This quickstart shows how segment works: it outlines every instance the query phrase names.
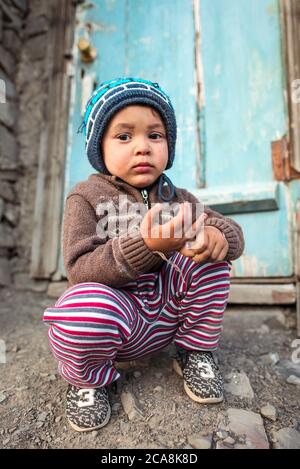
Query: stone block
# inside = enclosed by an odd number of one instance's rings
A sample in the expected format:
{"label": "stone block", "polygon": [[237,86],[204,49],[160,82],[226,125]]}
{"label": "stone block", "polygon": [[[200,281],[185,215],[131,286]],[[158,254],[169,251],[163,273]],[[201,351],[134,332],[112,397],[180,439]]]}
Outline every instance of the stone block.
{"label": "stone block", "polygon": [[19,57],[21,49],[22,44],[21,40],[16,32],[12,29],[5,29],[3,33],[3,46],[8,50],[17,58]]}
{"label": "stone block", "polygon": [[282,377],[283,379],[287,380],[288,377],[292,375],[296,376],[296,377],[300,378],[300,364],[297,359],[293,360],[289,360],[285,359],[280,360],[280,362],[276,364],[276,369]]}
{"label": "stone block", "polygon": [[233,373],[229,383],[224,386],[226,391],[234,395],[236,395],[242,398],[251,399],[255,398],[254,397],[254,393],[252,388],[248,377],[243,370],[242,372],[237,372]]}
{"label": "stone block", "polygon": [[276,449],[300,449],[300,434],[295,428],[291,428],[287,427],[288,428],[283,428],[278,431],[273,433],[275,442],[274,447]]}
{"label": "stone block", "polygon": [[221,421],[220,428],[228,428],[228,431],[237,437],[243,437],[248,448],[251,449],[269,449],[269,443],[264,427],[262,417],[256,413],[242,409],[234,408],[230,408],[226,411],[225,416],[218,417]]}
{"label": "stone block", "polygon": [[19,160],[23,167],[27,169],[27,168],[31,168],[32,166],[38,164],[36,163],[38,156],[38,142],[34,141],[34,137],[33,140],[33,144],[31,145],[28,144],[29,136],[26,136],[25,143],[24,140],[24,134],[22,137],[21,146],[19,154]]}
{"label": "stone block", "polygon": [[16,171],[4,170],[0,172],[0,184],[2,184],[2,181],[9,181],[16,182],[19,176],[18,172]]}
{"label": "stone block", "polygon": [[229,303],[234,304],[268,305],[279,304],[294,304],[296,300],[296,292],[294,284],[260,284],[262,285],[248,283],[250,284],[232,284],[229,297]]}
{"label": "stone block", "polygon": [[274,406],[268,403],[268,404],[262,407],[261,407],[260,411],[262,416],[272,421],[276,421],[277,417],[277,412]]}
{"label": "stone block", "polygon": [[16,289],[16,290],[20,290],[23,291],[28,290],[36,292],[45,292],[47,289],[48,285],[48,281],[40,280],[35,280],[31,278],[30,277],[27,273],[18,273],[14,275],[14,285]]}
{"label": "stone block", "polygon": [[0,258],[0,286],[10,286],[12,282],[11,276],[10,265],[9,260],[6,258]]}
{"label": "stone block", "polygon": [[14,56],[8,51],[0,44],[0,68],[2,68],[7,74],[10,78],[14,77],[16,73],[16,62]]}
{"label": "stone block", "polygon": [[31,61],[35,61],[43,59],[45,59],[46,49],[47,48],[46,35],[41,35],[39,36],[35,36],[29,39],[26,44],[26,49],[28,54]]}
{"label": "stone block", "polygon": [[12,1],[6,2],[2,0],[1,4],[1,8],[3,13],[3,17],[5,21],[5,26],[13,29],[17,31],[20,31],[22,27],[22,23],[20,11],[10,2]]}
{"label": "stone block", "polygon": [[4,212],[5,204],[3,199],[0,196],[0,220],[1,222]]}
{"label": "stone block", "polygon": [[[46,61],[39,61],[34,63],[34,67],[28,56],[29,52],[27,51],[26,44],[23,48],[22,58],[19,62],[18,67],[18,87],[22,92],[22,100],[25,106],[30,103],[30,97],[35,97],[31,95],[27,99],[27,95],[31,93],[31,89],[34,87],[42,88],[44,94],[45,90],[45,83],[48,79],[48,72],[47,65]],[[37,90],[37,95],[39,92]]]}
{"label": "stone block", "polygon": [[0,10],[0,42],[2,42],[3,34],[3,13],[1,9]]}
{"label": "stone block", "polygon": [[17,106],[15,102],[7,101],[4,103],[0,104],[0,124],[2,124],[11,129],[12,129],[16,126],[17,112]]}
{"label": "stone block", "polygon": [[27,12],[28,8],[28,0],[11,0],[14,6],[20,10],[23,15]]}
{"label": "stone block", "polygon": [[4,71],[0,69],[0,79],[4,81],[5,85],[6,102],[8,100],[17,100],[17,93],[15,85],[10,79]]}
{"label": "stone block", "polygon": [[187,437],[188,442],[191,447],[197,449],[210,449],[212,446],[212,435],[204,435],[201,433],[197,434],[194,434]]}
{"label": "stone block", "polygon": [[1,111],[2,106],[3,108],[7,100],[6,93],[6,85],[4,81],[4,80],[1,79],[0,82],[0,113]]}
{"label": "stone block", "polygon": [[26,23],[25,33],[27,37],[31,37],[42,34],[48,31],[48,21],[46,17],[41,15],[42,16],[35,16],[31,15],[28,19]]}
{"label": "stone block", "polygon": [[58,298],[66,291],[68,286],[68,282],[66,281],[61,281],[59,282],[51,282],[49,285],[47,292],[47,296],[53,298]]}
{"label": "stone block", "polygon": [[28,267],[29,262],[27,258],[26,259],[22,252],[22,247],[18,247],[17,251],[19,252],[11,258],[10,261],[11,271],[13,275],[15,274],[25,272]]}
{"label": "stone block", "polygon": [[16,244],[13,231],[10,227],[3,223],[0,223],[0,247],[2,248],[6,248],[10,249],[14,248]]}
{"label": "stone block", "polygon": [[51,7],[53,4],[53,2],[36,0],[30,0],[29,8],[29,15],[34,13],[35,16],[40,16],[44,15],[47,16],[51,15]]}
{"label": "stone block", "polygon": [[19,218],[19,207],[13,204],[7,203],[5,206],[4,215],[3,215],[5,220],[6,220],[13,226],[17,226]]}
{"label": "stone block", "polygon": [[14,202],[16,197],[12,186],[9,182],[5,181],[2,181],[0,187],[0,197],[7,201],[12,202]]}
{"label": "stone block", "polygon": [[17,144],[15,136],[4,127],[0,125],[0,169],[7,170],[17,170]]}

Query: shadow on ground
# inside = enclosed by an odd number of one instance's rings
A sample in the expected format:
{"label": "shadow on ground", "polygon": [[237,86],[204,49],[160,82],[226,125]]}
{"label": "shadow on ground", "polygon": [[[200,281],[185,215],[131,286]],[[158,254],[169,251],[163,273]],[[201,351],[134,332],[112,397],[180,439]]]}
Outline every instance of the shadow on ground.
{"label": "shadow on ground", "polygon": [[[0,447],[12,448],[235,448],[300,447],[299,386],[300,364],[295,362],[295,342],[294,313],[291,309],[273,308],[227,308],[221,344],[217,359],[225,377],[226,387],[225,402],[215,405],[200,405],[190,400],[184,391],[182,381],[172,369],[172,346],[159,353],[141,360],[133,367],[123,371],[119,386],[111,388],[112,416],[110,423],[102,430],[81,434],[69,429],[64,414],[64,400],[66,384],[58,375],[56,365],[48,347],[47,328],[41,321],[43,310],[54,302],[43,294],[30,292],[1,289],[0,338],[6,345],[6,363],[0,363],[1,374],[0,391]],[[130,414],[131,421],[123,408],[124,396],[132,397],[137,411]]]}

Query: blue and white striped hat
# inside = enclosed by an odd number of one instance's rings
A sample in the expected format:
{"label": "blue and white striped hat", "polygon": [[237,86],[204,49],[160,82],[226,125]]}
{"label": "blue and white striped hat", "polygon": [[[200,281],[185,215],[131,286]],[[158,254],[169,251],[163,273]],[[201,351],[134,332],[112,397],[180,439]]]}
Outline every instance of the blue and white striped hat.
{"label": "blue and white striped hat", "polygon": [[87,103],[84,118],[83,125],[85,136],[85,146],[90,163],[98,172],[109,174],[105,166],[101,149],[101,141],[108,123],[116,112],[127,106],[137,104],[144,104],[152,107],[160,113],[166,128],[168,145],[168,163],[166,169],[171,168],[174,159],[177,129],[175,113],[170,99],[166,93],[162,90],[158,84],[144,79],[124,77],[115,79],[101,83],[94,92]]}

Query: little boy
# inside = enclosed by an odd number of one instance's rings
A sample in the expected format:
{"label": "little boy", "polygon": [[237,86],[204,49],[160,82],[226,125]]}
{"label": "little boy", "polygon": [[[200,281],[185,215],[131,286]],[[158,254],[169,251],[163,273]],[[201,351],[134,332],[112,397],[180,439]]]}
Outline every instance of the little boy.
{"label": "little boy", "polygon": [[[87,105],[84,121],[87,154],[90,162],[97,172],[75,186],[67,196],[64,215],[63,239],[64,261],[69,287],[52,308],[48,308],[44,314],[44,321],[49,324],[49,340],[62,377],[69,383],[66,399],[66,414],[71,427],[78,431],[96,430],[107,424],[111,413],[107,386],[119,377],[115,362],[133,360],[164,348],[173,341],[177,351],[173,369],[183,377],[184,388],[189,397],[198,403],[217,403],[223,400],[223,380],[212,353],[217,349],[221,331],[222,320],[229,293],[231,261],[238,258],[243,252],[244,242],[242,231],[237,223],[206,207],[203,214],[195,209],[201,205],[187,190],[175,188],[163,171],[172,167],[175,153],[176,131],[176,119],[170,99],[157,83],[135,78],[119,78],[101,84],[94,92]],[[176,207],[163,219],[163,211],[168,203]],[[145,210],[139,218],[136,204],[142,204]]]}

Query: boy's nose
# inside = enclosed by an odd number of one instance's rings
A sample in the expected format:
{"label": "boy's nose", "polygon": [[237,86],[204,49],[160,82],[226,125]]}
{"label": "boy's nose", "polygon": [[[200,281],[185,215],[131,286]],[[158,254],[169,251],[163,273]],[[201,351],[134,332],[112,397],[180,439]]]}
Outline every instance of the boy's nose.
{"label": "boy's nose", "polygon": [[144,155],[145,154],[149,154],[151,149],[150,150],[150,146],[147,140],[148,139],[141,139],[136,143],[135,150],[135,154],[140,154]]}

